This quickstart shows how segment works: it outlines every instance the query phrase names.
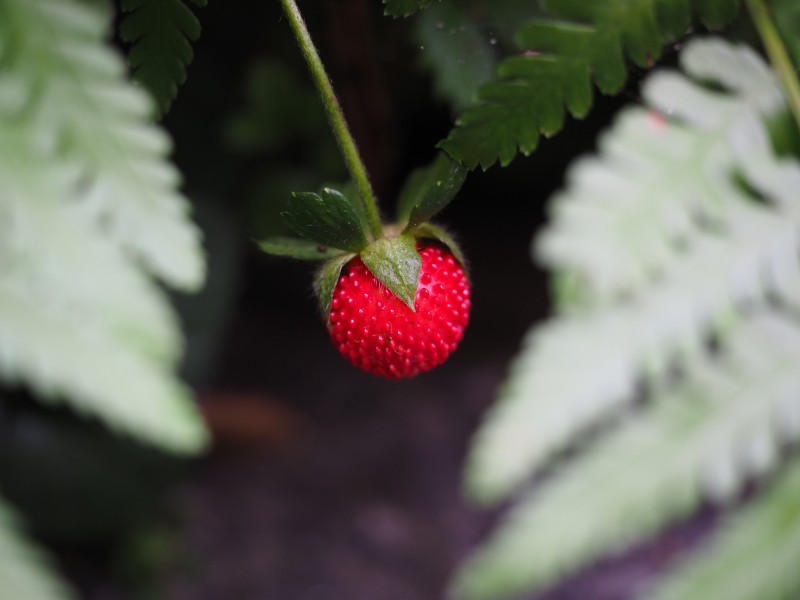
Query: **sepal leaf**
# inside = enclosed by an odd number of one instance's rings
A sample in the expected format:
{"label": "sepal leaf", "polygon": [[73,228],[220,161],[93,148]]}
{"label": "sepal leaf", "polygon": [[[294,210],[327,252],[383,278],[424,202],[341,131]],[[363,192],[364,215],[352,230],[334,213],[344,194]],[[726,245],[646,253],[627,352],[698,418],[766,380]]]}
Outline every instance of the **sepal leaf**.
{"label": "sepal leaf", "polygon": [[410,234],[418,238],[423,238],[434,239],[446,246],[463,268],[467,271],[467,266],[466,258],[455,238],[445,229],[430,222],[426,222],[412,230]]}
{"label": "sepal leaf", "polygon": [[276,236],[259,241],[258,244],[261,250],[270,255],[286,257],[304,260],[323,260],[340,255],[345,251],[337,248],[331,248],[311,241],[292,238]]}
{"label": "sepal leaf", "polygon": [[467,167],[450,159],[446,154],[442,153],[429,165],[415,171],[410,175],[400,195],[398,203],[398,219],[401,223],[407,221],[404,232],[407,232],[431,218],[449,204],[461,188],[469,171]]}
{"label": "sepal leaf", "polygon": [[347,263],[356,255],[352,254],[347,254],[326,261],[320,268],[315,276],[314,285],[315,294],[318,300],[321,313],[327,324],[330,325],[328,321],[330,314],[332,298],[334,291],[342,270]]}
{"label": "sepal leaf", "polygon": [[361,258],[367,267],[376,277],[413,310],[415,310],[415,300],[422,260],[416,248],[416,240],[410,235],[405,234],[397,237],[389,237],[380,239],[361,251]]}
{"label": "sepal leaf", "polygon": [[353,252],[357,252],[367,245],[365,230],[358,213],[349,200],[342,193],[330,188],[323,188],[321,195],[311,192],[300,192],[294,193],[287,209],[281,214],[289,227],[300,237],[320,244]]}

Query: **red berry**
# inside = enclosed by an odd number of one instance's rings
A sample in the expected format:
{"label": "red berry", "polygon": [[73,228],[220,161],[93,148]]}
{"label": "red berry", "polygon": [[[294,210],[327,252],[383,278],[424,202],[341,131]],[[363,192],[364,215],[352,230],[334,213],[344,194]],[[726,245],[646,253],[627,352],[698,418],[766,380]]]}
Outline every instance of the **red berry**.
{"label": "red berry", "polygon": [[359,257],[352,259],[344,268],[333,293],[330,314],[330,335],[341,354],[356,366],[370,373],[392,379],[413,376],[442,364],[456,348],[468,323],[470,303],[470,290],[468,280],[463,269],[448,250],[435,244],[417,243],[422,260],[414,312],[371,273]]}

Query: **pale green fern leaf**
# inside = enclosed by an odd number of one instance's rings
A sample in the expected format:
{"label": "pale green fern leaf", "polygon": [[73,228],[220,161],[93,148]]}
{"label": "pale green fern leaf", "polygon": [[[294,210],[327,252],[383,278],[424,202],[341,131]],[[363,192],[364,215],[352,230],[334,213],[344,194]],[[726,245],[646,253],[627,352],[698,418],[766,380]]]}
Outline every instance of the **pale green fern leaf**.
{"label": "pale green fern leaf", "polygon": [[0,498],[0,598],[11,600],[21,599],[42,600],[66,600],[73,597],[66,585],[51,572],[48,559],[39,549],[20,532],[16,517],[9,507]]}
{"label": "pale green fern leaf", "polygon": [[[192,11],[180,0],[122,0],[121,7],[127,14],[119,26],[120,35],[124,41],[132,43],[129,58],[135,78],[143,84],[154,97],[157,107],[157,117],[161,117],[167,111],[177,95],[178,86],[186,81],[186,69],[193,57],[192,43],[200,37],[200,24]],[[195,4],[205,5],[207,0],[194,0]]]}
{"label": "pale green fern leaf", "polygon": [[0,7],[0,61],[7,76],[18,78],[35,98],[39,115],[39,131],[55,131],[57,142],[82,175],[84,191],[81,201],[86,217],[94,219],[113,238],[138,257],[152,272],[172,285],[188,290],[196,289],[203,280],[204,268],[197,230],[186,217],[187,203],[177,190],[179,174],[164,158],[169,148],[168,138],[159,129],[147,123],[151,110],[151,100],[145,93],[125,80],[125,66],[117,53],[102,42],[108,27],[108,17],[94,5],[50,0],[1,0]]}
{"label": "pale green fern leaf", "polygon": [[786,473],[750,505],[728,518],[702,554],[690,556],[647,597],[652,600],[790,600],[797,597],[800,586],[800,474],[800,460],[795,459],[789,466]]}
{"label": "pale green fern leaf", "polygon": [[[569,187],[556,200],[553,224],[537,248],[545,263],[576,275],[586,307],[559,317],[530,334],[497,403],[479,434],[468,466],[467,485],[474,498],[488,503],[507,495],[578,434],[634,401],[636,388],[643,378],[659,376],[676,360],[687,364],[704,351],[704,340],[710,331],[725,326],[742,302],[776,294],[791,302],[800,298],[800,273],[794,256],[800,223],[795,191],[800,187],[800,168],[795,162],[779,162],[773,154],[760,115],[783,108],[778,85],[750,51],[710,40],[697,40],[685,49],[683,65],[688,72],[728,87],[729,93],[713,92],[674,73],[654,74],[644,89],[652,104],[670,104],[671,121],[656,112],[635,108],[624,112],[601,144],[601,157],[580,162],[568,175]],[[762,205],[735,179],[738,172],[769,204]]]}
{"label": "pale green fern leaf", "polygon": [[482,599],[508,597],[528,589],[541,589],[572,570],[606,553],[621,550],[695,509],[704,495],[723,500],[739,490],[746,477],[762,475],[776,463],[778,441],[784,437],[791,442],[800,436],[800,378],[796,366],[800,360],[800,329],[792,319],[766,307],[753,316],[744,318],[729,330],[725,355],[695,360],[685,379],[655,391],[652,405],[596,443],[585,455],[562,468],[547,484],[520,502],[456,580],[459,598]]}
{"label": "pale green fern leaf", "polygon": [[[185,217],[185,203],[174,191],[174,172],[162,156],[164,136],[146,122],[145,113],[106,112],[95,103],[101,96],[108,104],[146,106],[145,98],[128,83],[115,55],[102,43],[101,32],[107,23],[89,4],[51,0],[0,0],[0,375],[5,381],[27,385],[43,401],[68,403],[78,411],[103,420],[117,430],[175,451],[197,451],[207,443],[207,433],[186,389],[172,373],[182,348],[178,323],[164,293],[143,268],[139,253],[132,253],[129,226],[148,228],[145,238],[135,241],[152,245],[170,269],[187,268],[196,272],[176,277],[193,286],[203,269],[195,230]],[[91,154],[101,149],[120,159],[131,154],[129,177],[116,178],[100,168],[108,157]],[[116,203],[139,203],[135,193],[148,188],[158,191],[161,208],[149,214],[138,205],[119,211]],[[36,37],[45,29],[59,33],[58,45],[66,56],[34,64],[39,51],[49,57],[50,47]],[[98,120],[76,135],[69,120],[77,113],[87,117],[95,109]],[[113,69],[94,82],[98,64],[112,65]],[[68,106],[59,102],[69,87],[76,93]],[[180,239],[175,243],[162,239],[177,232]],[[111,212],[99,211],[97,202],[106,203]],[[109,198],[111,180],[119,197]],[[70,56],[82,56],[82,60],[67,64]],[[85,145],[75,145],[78,136]]]}

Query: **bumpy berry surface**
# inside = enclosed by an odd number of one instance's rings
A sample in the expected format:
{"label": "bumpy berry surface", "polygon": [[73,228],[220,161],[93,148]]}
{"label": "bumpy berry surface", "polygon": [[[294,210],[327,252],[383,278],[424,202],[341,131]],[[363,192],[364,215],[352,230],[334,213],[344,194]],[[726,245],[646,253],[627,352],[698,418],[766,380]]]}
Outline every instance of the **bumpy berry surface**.
{"label": "bumpy berry surface", "polygon": [[345,266],[334,291],[329,318],[331,337],[341,354],[357,367],[374,374],[392,379],[410,377],[442,364],[456,348],[461,339],[468,322],[470,303],[470,292],[468,280],[464,271],[449,251],[436,244],[417,244],[422,260],[414,311],[374,277],[358,256]]}

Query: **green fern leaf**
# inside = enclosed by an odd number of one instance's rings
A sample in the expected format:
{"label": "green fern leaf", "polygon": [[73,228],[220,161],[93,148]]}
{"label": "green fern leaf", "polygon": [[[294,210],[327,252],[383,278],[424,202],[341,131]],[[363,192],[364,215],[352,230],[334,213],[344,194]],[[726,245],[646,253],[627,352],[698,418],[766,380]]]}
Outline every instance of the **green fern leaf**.
{"label": "green fern leaf", "polygon": [[187,391],[172,374],[182,346],[177,320],[161,289],[143,267],[187,288],[195,286],[202,276],[203,263],[195,229],[185,217],[185,201],[175,192],[176,174],[163,157],[166,143],[162,133],[146,122],[147,98],[125,81],[121,61],[101,40],[107,21],[97,9],[80,2],[53,0],[0,0],[0,251],[0,375],[5,381],[25,383],[44,401],[69,403],[76,411],[102,419],[116,429],[176,451],[197,451],[207,443],[207,434]]}
{"label": "green fern leaf", "polygon": [[768,309],[734,327],[726,341],[727,353],[720,359],[710,358],[693,362],[686,380],[655,393],[651,407],[598,442],[588,453],[561,470],[551,482],[521,502],[463,572],[456,585],[463,598],[480,599],[506,597],[532,587],[540,590],[562,575],[607,552],[619,550],[657,531],[667,522],[685,516],[699,504],[703,493],[717,499],[729,498],[749,475],[761,475],[776,463],[778,440],[785,436],[789,440],[800,438],[800,377],[795,366],[800,358],[800,330],[790,317]]}
{"label": "green fern leaf", "polygon": [[21,534],[16,517],[8,506],[0,498],[0,572],[0,598],[7,599],[65,600],[73,597],[67,586],[52,573],[46,556]]}
{"label": "green fern leaf", "polygon": [[764,494],[739,513],[728,518],[715,538],[700,556],[692,556],[675,570],[648,598],[655,600],[752,600],[790,600],[800,594],[800,522],[800,459],[795,458],[784,475]]}
{"label": "green fern leaf", "polygon": [[[134,77],[148,89],[155,99],[158,119],[165,114],[177,95],[178,86],[185,82],[187,66],[193,58],[192,43],[200,37],[200,24],[191,10],[180,0],[122,0],[121,7],[128,14],[120,25],[120,35],[123,40],[132,44],[129,57]],[[194,0],[197,5],[206,5],[206,0]]]}
{"label": "green fern leaf", "polygon": [[432,4],[433,0],[383,0],[385,7],[385,14],[394,17],[406,17],[411,15],[420,10],[428,8]]}
{"label": "green fern leaf", "polygon": [[[795,303],[800,296],[800,279],[790,257],[800,224],[795,191],[800,188],[800,169],[796,163],[778,161],[774,156],[760,114],[773,114],[784,107],[779,86],[753,52],[711,40],[695,40],[681,56],[685,70],[700,80],[712,82],[731,90],[723,95],[673,73],[655,74],[646,85],[644,95],[655,105],[670,110],[674,120],[669,122],[661,114],[636,108],[625,111],[601,144],[601,158],[581,160],[568,174],[569,188],[555,199],[554,222],[537,247],[546,264],[577,276],[588,308],[558,318],[530,334],[495,407],[478,436],[468,467],[467,483],[472,496],[484,502],[499,501],[581,432],[632,402],[639,379],[661,375],[677,358],[686,364],[704,351],[703,338],[712,327],[726,327],[738,301],[761,298],[773,292]],[[771,204],[763,208],[733,176],[737,172]]]}
{"label": "green fern leaf", "polygon": [[[456,120],[456,126],[439,145],[457,160],[474,168],[479,165],[486,170],[497,161],[506,166],[520,152],[527,155],[537,147],[540,135],[552,136],[562,128],[566,111],[578,118],[585,117],[592,105],[592,82],[603,94],[615,94],[621,90],[627,78],[626,55],[638,66],[648,66],[660,56],[662,45],[683,33],[690,20],[689,0],[607,0],[600,2],[581,0],[557,0],[545,4],[553,19],[532,21],[518,29],[516,40],[522,54],[502,60],[498,68],[499,79],[478,88],[478,103],[468,109]],[[739,0],[696,0],[692,6],[709,25],[718,26],[730,20],[736,13]]]}
{"label": "green fern leaf", "polygon": [[204,267],[197,229],[186,219],[187,204],[177,192],[179,174],[164,158],[169,149],[169,141],[162,131],[146,123],[151,109],[151,99],[124,80],[125,68],[118,55],[102,43],[104,32],[108,31],[108,16],[95,7],[51,0],[3,0],[0,4],[0,50],[5,52],[9,77],[16,77],[27,92],[41,97],[39,132],[53,132],[73,163],[84,174],[85,200],[83,209],[112,237],[137,256],[152,272],[171,284],[186,290],[196,289],[203,281]]}

